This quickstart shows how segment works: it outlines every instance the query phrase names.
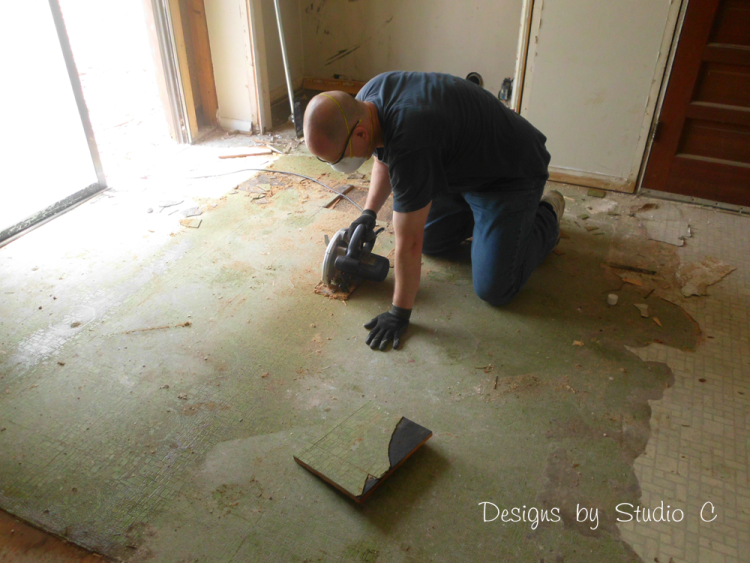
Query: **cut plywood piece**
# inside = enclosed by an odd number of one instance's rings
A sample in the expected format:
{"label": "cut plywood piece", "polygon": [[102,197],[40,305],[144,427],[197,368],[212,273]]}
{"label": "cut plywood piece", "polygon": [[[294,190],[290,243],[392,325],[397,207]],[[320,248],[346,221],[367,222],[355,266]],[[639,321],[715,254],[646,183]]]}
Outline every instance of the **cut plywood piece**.
{"label": "cut plywood piece", "polygon": [[399,466],[432,436],[432,432],[402,416],[390,413],[377,403],[368,402],[294,457],[297,463],[344,493],[360,504],[364,502],[381,483]]}
{"label": "cut plywood piece", "polygon": [[707,287],[716,283],[736,269],[735,267],[731,266],[716,258],[712,257],[707,257],[699,262],[691,263],[682,265],[677,269],[676,276],[678,282],[681,287],[681,292],[683,296],[688,297],[695,295],[707,295]]}

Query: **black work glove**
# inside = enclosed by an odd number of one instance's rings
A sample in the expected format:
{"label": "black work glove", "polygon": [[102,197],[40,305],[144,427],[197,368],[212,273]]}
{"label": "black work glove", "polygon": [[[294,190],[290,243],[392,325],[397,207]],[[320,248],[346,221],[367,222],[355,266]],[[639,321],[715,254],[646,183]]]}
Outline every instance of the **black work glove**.
{"label": "black work glove", "polygon": [[350,241],[356,229],[360,224],[365,224],[367,231],[364,238],[364,242],[372,242],[375,238],[374,229],[376,225],[376,213],[371,210],[364,210],[360,216],[354,221],[351,224],[348,228],[346,234],[346,240]]}
{"label": "black work glove", "polygon": [[392,305],[391,310],[381,314],[374,318],[363,326],[370,331],[365,343],[374,350],[378,348],[383,352],[386,348],[388,343],[392,340],[394,349],[398,349],[400,344],[400,338],[408,326],[411,310],[402,308]]}

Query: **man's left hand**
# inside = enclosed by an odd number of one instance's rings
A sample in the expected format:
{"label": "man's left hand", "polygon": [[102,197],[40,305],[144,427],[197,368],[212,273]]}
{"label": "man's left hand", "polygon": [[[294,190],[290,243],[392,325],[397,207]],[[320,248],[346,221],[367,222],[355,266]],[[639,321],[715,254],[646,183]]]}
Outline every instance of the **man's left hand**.
{"label": "man's left hand", "polygon": [[411,310],[400,308],[393,305],[390,311],[380,314],[363,326],[370,331],[365,343],[374,350],[379,348],[382,351],[386,350],[388,343],[392,341],[394,349],[398,349],[400,344],[400,338],[408,326]]}

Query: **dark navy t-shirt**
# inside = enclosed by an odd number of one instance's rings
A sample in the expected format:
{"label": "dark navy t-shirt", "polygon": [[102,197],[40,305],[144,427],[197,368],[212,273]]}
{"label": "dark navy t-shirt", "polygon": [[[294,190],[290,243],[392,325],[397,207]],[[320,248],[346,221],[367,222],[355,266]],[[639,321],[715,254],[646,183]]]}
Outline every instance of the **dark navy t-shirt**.
{"label": "dark navy t-shirt", "polygon": [[446,74],[406,72],[390,72],[379,75],[367,83],[357,95],[356,99],[375,103],[383,132],[384,148],[377,149],[377,158],[388,166],[393,192],[395,212],[408,212],[422,209],[439,193],[473,191],[499,191],[521,179],[546,178],[550,156],[545,147],[546,137],[522,117],[506,107],[488,91],[466,80]]}

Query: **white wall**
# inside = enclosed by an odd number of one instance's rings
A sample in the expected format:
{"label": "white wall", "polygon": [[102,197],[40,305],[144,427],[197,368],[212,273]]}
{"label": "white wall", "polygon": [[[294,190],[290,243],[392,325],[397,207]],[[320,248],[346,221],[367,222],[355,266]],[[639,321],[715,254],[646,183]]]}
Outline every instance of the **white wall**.
{"label": "white wall", "polygon": [[[382,72],[393,70],[431,71],[444,72],[464,77],[471,71],[478,71],[483,77],[487,88],[495,94],[499,92],[504,77],[514,75],[522,0],[300,0],[305,76],[329,78],[338,73],[352,79],[365,81]],[[334,60],[339,52],[353,50],[350,55]]]}
{"label": "white wall", "polygon": [[[303,76],[328,77],[338,74],[365,81],[382,72],[393,70],[437,71],[463,76],[474,70],[483,75],[487,89],[497,94],[504,78],[514,74],[522,0],[344,0],[280,0],[291,78],[298,87]],[[268,122],[269,101],[284,97],[286,84],[273,0],[205,0],[206,12],[219,108],[219,123],[226,129],[250,130],[250,122],[258,124],[258,104],[254,81],[261,80],[260,112]],[[254,69],[249,44],[250,33],[247,22],[248,1],[260,27],[255,39],[260,37],[258,69]],[[349,55],[336,59],[337,52],[354,49]]]}
{"label": "white wall", "polygon": [[258,124],[258,107],[255,86],[255,73],[253,65],[249,26],[248,7],[246,0],[205,0],[205,6],[207,23],[219,110],[218,115],[219,124],[225,129],[232,130],[251,131],[253,123]]}

